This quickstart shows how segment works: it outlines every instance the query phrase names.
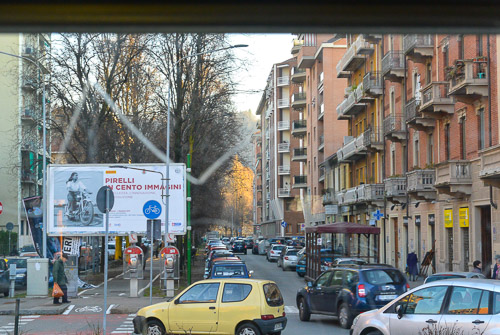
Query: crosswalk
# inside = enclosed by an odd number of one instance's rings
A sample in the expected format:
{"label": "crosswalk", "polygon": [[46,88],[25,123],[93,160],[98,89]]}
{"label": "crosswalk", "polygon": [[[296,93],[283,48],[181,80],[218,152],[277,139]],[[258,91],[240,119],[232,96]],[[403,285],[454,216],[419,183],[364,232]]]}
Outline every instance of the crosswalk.
{"label": "crosswalk", "polygon": [[298,314],[299,312],[298,308],[294,306],[285,306],[285,313],[288,314]]}
{"label": "crosswalk", "polygon": [[122,324],[117,328],[110,333],[113,334],[132,334],[134,330],[133,324],[132,321],[136,314],[129,314]]}
{"label": "crosswalk", "polygon": [[[28,316],[20,316],[19,321],[19,329],[24,328],[26,328],[21,326],[24,326],[30,322],[35,320],[41,316],[39,315],[30,315]],[[10,334],[14,332],[15,324],[14,322],[11,322],[6,325],[0,326],[0,335]]]}

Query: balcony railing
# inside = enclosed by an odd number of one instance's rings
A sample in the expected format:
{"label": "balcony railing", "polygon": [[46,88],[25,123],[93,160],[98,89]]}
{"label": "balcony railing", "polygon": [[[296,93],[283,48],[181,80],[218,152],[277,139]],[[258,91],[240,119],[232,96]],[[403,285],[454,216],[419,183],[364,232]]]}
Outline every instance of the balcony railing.
{"label": "balcony railing", "polygon": [[294,148],[293,150],[293,154],[292,161],[303,161],[307,160],[307,148],[303,147],[305,148]]}
{"label": "balcony railing", "polygon": [[21,109],[21,116],[23,119],[30,120],[34,120],[35,118],[35,110],[32,106],[28,106]]}
{"label": "balcony railing", "polygon": [[366,130],[363,135],[363,141],[364,147],[369,148],[373,148],[377,150],[382,150],[383,148],[383,138],[381,130],[379,127],[375,127]]}
{"label": "balcony railing", "polygon": [[366,94],[373,96],[378,96],[382,95],[383,91],[383,82],[382,75],[378,72],[369,72],[364,76],[363,81],[363,92]]}
{"label": "balcony railing", "polygon": [[421,100],[417,100],[416,98],[412,98],[406,103],[405,108],[406,121],[410,125],[418,130],[424,130],[427,128],[431,128],[435,126],[435,120],[429,118],[422,114],[420,110]]}
{"label": "balcony railing", "polygon": [[289,85],[290,79],[290,77],[288,76],[281,76],[283,77],[278,77],[277,80],[277,85],[280,86],[284,86]]}
{"label": "balcony railing", "polygon": [[351,93],[348,96],[342,103],[337,106],[337,113],[338,119],[343,119],[347,116],[351,116],[355,115],[360,112],[366,107],[366,103],[361,103],[361,101],[364,96],[363,90],[363,86],[362,84],[355,89],[356,90],[351,89]]}
{"label": "balcony railing", "polygon": [[479,173],[479,177],[486,185],[500,187],[500,146],[493,146],[493,147],[480,151],[481,163],[481,168]]}
{"label": "balcony railing", "polygon": [[458,193],[471,194],[472,188],[472,184],[471,161],[449,161],[436,167],[436,176],[435,187],[443,193],[452,195]]}
{"label": "balcony railing", "polygon": [[384,130],[384,134],[387,136],[393,133],[398,132],[405,132],[405,119],[403,116],[399,115],[390,115],[386,117],[385,116],[383,124]]}
{"label": "balcony railing", "polygon": [[262,191],[262,185],[256,185],[256,190],[258,191]]}
{"label": "balcony railing", "polygon": [[284,98],[282,99],[278,99],[278,108],[287,108],[291,105],[290,104],[289,98]]}
{"label": "balcony railing", "polygon": [[320,148],[322,146],[324,146],[324,135],[320,135],[319,138],[319,144]]}
{"label": "balcony railing", "polygon": [[321,182],[324,181],[325,177],[325,168],[322,166],[320,166],[319,169],[319,175],[318,179],[320,183]]}
{"label": "balcony railing", "polygon": [[296,135],[305,134],[305,133],[307,129],[307,121],[305,120],[294,120],[292,124],[292,134]]}
{"label": "balcony railing", "polygon": [[411,34],[413,35],[405,35],[403,38],[403,49],[404,53],[410,56],[414,55],[422,57],[423,56],[432,56],[433,54],[434,40],[434,36],[429,34],[423,35],[417,35]]}
{"label": "balcony railing", "polygon": [[337,203],[337,200],[335,191],[333,188],[330,188],[326,189],[324,194],[323,195],[323,204],[330,204]]}
{"label": "balcony railing", "polygon": [[286,142],[282,143],[279,143],[278,146],[278,152],[281,153],[286,153],[290,151],[290,143]]}
{"label": "balcony railing", "polygon": [[324,78],[324,72],[321,72],[318,78],[318,88],[321,88],[323,86]]}
{"label": "balcony railing", "polygon": [[340,73],[344,71],[353,71],[360,67],[364,63],[365,59],[364,55],[372,53],[374,50],[374,46],[370,43],[365,40],[362,35],[359,35],[355,42],[351,44],[344,55],[339,62],[336,67],[337,73]]}
{"label": "balcony railing", "polygon": [[291,80],[295,82],[302,82],[305,80],[306,76],[306,70],[304,69],[293,67],[291,70]]}
{"label": "balcony railing", "polygon": [[286,175],[290,174],[290,166],[288,165],[281,165],[283,166],[278,166],[278,175]]}
{"label": "balcony railing", "polygon": [[306,188],[307,186],[307,176],[303,175],[298,175],[300,176],[294,176],[294,183],[293,188]]}
{"label": "balcony railing", "polygon": [[324,115],[325,109],[324,103],[322,103],[319,105],[318,112],[318,120],[321,120],[322,119]]}
{"label": "balcony railing", "polygon": [[290,121],[278,121],[278,131],[285,131],[290,129]]}
{"label": "balcony railing", "polygon": [[414,170],[407,173],[408,183],[407,192],[435,192],[434,184],[435,182],[436,170],[432,169],[425,169],[423,170]]}
{"label": "balcony railing", "polygon": [[402,51],[390,51],[382,58],[382,72],[383,76],[390,80],[396,81],[404,77],[404,61],[405,57]]}
{"label": "balcony railing", "polygon": [[260,200],[258,201],[257,202],[257,207],[262,207],[263,202]]}
{"label": "balcony railing", "polygon": [[385,188],[384,184],[364,184],[353,188],[348,189],[343,192],[337,193],[337,199],[339,205],[346,205],[364,202],[372,202],[383,201],[384,197]]}
{"label": "balcony railing", "polygon": [[302,92],[304,93],[296,93],[292,95],[292,99],[291,102],[292,106],[294,106],[298,107],[306,104],[306,93]]}
{"label": "balcony railing", "polygon": [[422,94],[422,102],[420,108],[420,112],[433,112],[440,113],[442,112],[450,114],[454,114],[454,101],[452,97],[448,97],[448,82],[433,82],[421,90]]}
{"label": "balcony railing", "polygon": [[278,197],[290,197],[291,193],[291,190],[287,188],[279,188],[278,191]]}
{"label": "balcony railing", "polygon": [[447,76],[450,80],[449,94],[458,96],[463,95],[471,95],[488,96],[488,81],[485,63],[479,62],[475,62],[472,60],[459,60],[454,64],[456,65],[448,70]]}
{"label": "balcony railing", "polygon": [[337,157],[339,161],[353,161],[358,159],[362,157],[366,154],[367,150],[366,146],[364,145],[365,141],[364,139],[365,133],[364,133],[359,136],[355,138],[353,138],[346,142],[344,144],[337,152]]}
{"label": "balcony railing", "polygon": [[385,192],[387,197],[390,198],[398,197],[402,197],[406,196],[407,185],[406,184],[406,178],[404,177],[390,177],[384,180],[385,186]]}

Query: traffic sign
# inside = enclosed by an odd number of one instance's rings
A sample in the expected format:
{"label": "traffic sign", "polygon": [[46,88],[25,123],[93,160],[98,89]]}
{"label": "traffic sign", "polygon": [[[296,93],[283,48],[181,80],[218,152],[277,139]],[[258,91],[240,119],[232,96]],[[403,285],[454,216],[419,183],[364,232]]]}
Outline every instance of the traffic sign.
{"label": "traffic sign", "polygon": [[6,225],[6,229],[9,231],[12,231],[14,227],[14,224],[12,222],[8,222]]}
{"label": "traffic sign", "polygon": [[167,234],[166,242],[169,243],[174,243],[175,241],[175,234]]}
{"label": "traffic sign", "polygon": [[285,227],[286,229],[287,223],[286,221],[282,221],[281,225],[284,229]]}
{"label": "traffic sign", "polygon": [[107,192],[109,197],[109,211],[110,209],[110,212],[114,205],[114,195],[113,191],[110,187],[106,186],[102,186],[99,190],[96,197],[96,201],[98,209],[103,213],[107,212],[106,211],[106,189],[110,190]]}
{"label": "traffic sign", "polygon": [[143,212],[147,219],[155,219],[159,217],[162,211],[160,203],[154,200],[150,200],[145,203],[143,207]]}
{"label": "traffic sign", "polygon": [[2,214],[3,210],[3,206],[1,202],[0,203],[0,214]]}
{"label": "traffic sign", "polygon": [[378,208],[376,211],[372,212],[372,214],[375,220],[379,221],[380,219],[384,217],[383,212],[382,214]]}

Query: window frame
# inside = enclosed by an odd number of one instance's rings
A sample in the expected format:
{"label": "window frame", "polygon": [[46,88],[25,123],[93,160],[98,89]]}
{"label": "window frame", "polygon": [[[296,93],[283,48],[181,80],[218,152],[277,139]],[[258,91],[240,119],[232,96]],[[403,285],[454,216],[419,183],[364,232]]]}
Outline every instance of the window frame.
{"label": "window frame", "polygon": [[[185,292],[176,300],[178,304],[184,304],[203,303],[216,303],[218,299],[219,291],[220,287],[220,283],[200,283],[193,286]],[[217,285],[217,293],[215,299],[215,301],[191,301],[185,302],[181,301],[182,297],[184,297],[187,293],[193,289],[198,286],[203,286],[201,285],[205,285],[209,286],[204,290],[208,290],[210,285]]]}
{"label": "window frame", "polygon": [[[221,303],[237,303],[245,301],[249,296],[253,290],[253,285],[249,284],[239,283],[225,283],[222,292]],[[224,301],[224,296],[226,288],[229,285],[234,285],[249,286],[250,288],[250,292],[249,290],[247,294],[242,300],[230,301]]]}

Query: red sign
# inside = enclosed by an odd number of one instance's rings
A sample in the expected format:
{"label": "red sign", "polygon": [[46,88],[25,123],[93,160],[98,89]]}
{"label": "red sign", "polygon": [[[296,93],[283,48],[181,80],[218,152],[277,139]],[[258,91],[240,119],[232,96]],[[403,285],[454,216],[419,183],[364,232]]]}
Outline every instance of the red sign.
{"label": "red sign", "polygon": [[163,254],[172,254],[177,255],[179,254],[179,250],[175,247],[169,246],[171,247],[164,247],[161,251],[162,256],[163,258]]}
{"label": "red sign", "polygon": [[132,246],[125,249],[125,254],[142,254],[142,249],[136,246]]}
{"label": "red sign", "polygon": [[1,202],[0,203],[0,214],[2,214],[3,210],[3,206]]}

